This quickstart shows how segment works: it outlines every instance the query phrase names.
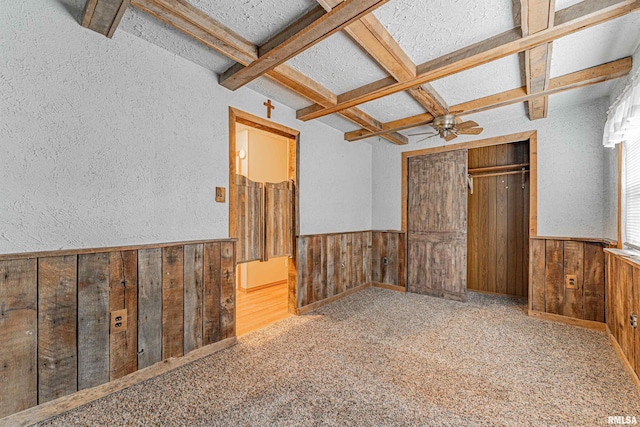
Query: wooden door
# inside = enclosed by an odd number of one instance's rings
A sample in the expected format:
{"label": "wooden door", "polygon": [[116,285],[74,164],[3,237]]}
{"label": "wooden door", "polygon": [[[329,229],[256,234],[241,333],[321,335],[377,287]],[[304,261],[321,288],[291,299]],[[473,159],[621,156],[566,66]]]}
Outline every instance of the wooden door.
{"label": "wooden door", "polygon": [[462,301],[466,301],[467,249],[467,149],[413,157],[409,158],[408,171],[408,282],[407,291]]}
{"label": "wooden door", "polygon": [[286,181],[279,183],[264,183],[265,191],[265,252],[264,256],[265,260],[276,257],[289,256],[293,255],[293,235],[294,225],[293,221],[294,191],[294,184],[290,181]]}
{"label": "wooden door", "polygon": [[236,206],[237,250],[237,263],[243,263],[262,259],[264,240],[263,196],[263,184],[252,181],[241,175],[236,175]]}

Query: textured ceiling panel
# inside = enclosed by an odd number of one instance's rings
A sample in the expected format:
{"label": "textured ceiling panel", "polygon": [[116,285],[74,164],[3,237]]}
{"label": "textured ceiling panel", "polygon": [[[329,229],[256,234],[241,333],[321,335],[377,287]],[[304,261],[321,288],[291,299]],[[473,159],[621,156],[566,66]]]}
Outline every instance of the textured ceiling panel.
{"label": "textured ceiling panel", "polygon": [[616,81],[616,80],[609,81],[590,86],[572,90],[549,96],[549,109],[551,115],[553,110],[557,110],[586,103],[586,102],[609,96]]}
{"label": "textured ceiling panel", "polygon": [[205,68],[209,69],[218,74],[222,73],[235,62],[216,52],[210,48],[150,15],[134,7],[129,7],[126,12],[121,22],[119,29],[123,30],[180,56]]}
{"label": "textured ceiling panel", "polygon": [[555,77],[618,59],[632,54],[640,41],[640,10],[633,13],[575,33],[555,41],[553,45],[551,68],[551,77]]}
{"label": "textured ceiling panel", "polygon": [[520,87],[523,85],[518,55],[512,55],[435,81],[431,84],[450,106]]}
{"label": "textured ceiling panel", "polygon": [[581,2],[583,0],[556,0],[555,9],[556,11],[564,9]]}
{"label": "textured ceiling panel", "polygon": [[321,122],[329,126],[339,130],[343,132],[349,132],[355,130],[360,129],[360,127],[352,122],[336,114],[331,114],[318,119]]}
{"label": "textured ceiling panel", "polygon": [[266,77],[261,77],[247,84],[247,87],[269,98],[279,102],[289,107],[297,110],[305,107],[309,105],[310,101],[290,90],[285,88]]}
{"label": "textured ceiling panel", "polygon": [[425,109],[406,92],[400,92],[393,95],[363,104],[358,106],[364,111],[374,117],[379,121],[386,122],[418,114],[424,113]]}
{"label": "textured ceiling panel", "polygon": [[346,35],[342,33],[337,33],[297,56],[286,63],[292,67],[315,80],[336,93],[342,93],[388,76],[386,72],[373,61],[371,57]]}
{"label": "textured ceiling panel", "polygon": [[187,0],[192,4],[256,45],[264,44],[270,37],[276,34],[317,4],[314,0]]}
{"label": "textured ceiling panel", "polygon": [[373,12],[416,64],[425,62],[508,30],[514,27],[512,0],[485,0],[481,1],[465,0],[456,1],[446,0],[418,1],[412,0],[393,0]]}

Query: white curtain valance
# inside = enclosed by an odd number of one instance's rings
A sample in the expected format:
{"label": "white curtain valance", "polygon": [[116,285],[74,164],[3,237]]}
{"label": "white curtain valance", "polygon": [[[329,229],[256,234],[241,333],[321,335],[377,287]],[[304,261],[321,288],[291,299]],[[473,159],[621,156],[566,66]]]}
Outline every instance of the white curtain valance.
{"label": "white curtain valance", "polygon": [[630,85],[624,90],[622,94],[610,109],[608,113],[604,131],[603,146],[613,148],[616,144],[630,140],[633,141],[640,139],[640,78],[638,77],[640,73],[636,73]]}

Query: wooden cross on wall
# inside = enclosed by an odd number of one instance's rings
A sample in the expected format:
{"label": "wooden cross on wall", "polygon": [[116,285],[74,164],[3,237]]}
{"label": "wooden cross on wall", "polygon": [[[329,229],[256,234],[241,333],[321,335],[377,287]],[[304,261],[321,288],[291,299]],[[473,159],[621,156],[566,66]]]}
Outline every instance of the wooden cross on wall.
{"label": "wooden cross on wall", "polygon": [[263,103],[263,105],[267,107],[267,118],[269,118],[270,120],[271,116],[272,110],[276,108],[274,105],[272,105],[270,98],[268,101]]}

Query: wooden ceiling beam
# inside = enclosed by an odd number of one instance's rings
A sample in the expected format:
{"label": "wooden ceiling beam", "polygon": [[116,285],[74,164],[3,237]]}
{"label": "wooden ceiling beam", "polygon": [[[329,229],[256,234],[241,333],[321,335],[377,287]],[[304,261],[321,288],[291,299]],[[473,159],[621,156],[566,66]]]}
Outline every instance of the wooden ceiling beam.
{"label": "wooden ceiling beam", "polygon": [[[369,14],[352,23],[343,30],[355,42],[397,81],[407,81],[416,77],[416,66],[399,44],[373,14]],[[408,93],[424,108],[429,112],[436,115],[446,114],[448,110],[447,104],[431,85],[425,84],[421,86],[408,89]],[[343,0],[315,0],[328,11],[342,3]]]}
{"label": "wooden ceiling beam", "polygon": [[111,38],[115,32],[126,10],[130,4],[130,0],[87,0],[83,13],[81,25],[92,30]]}
{"label": "wooden ceiling beam", "polygon": [[231,67],[220,76],[219,84],[231,90],[236,90],[264,74],[278,65],[290,59],[344,28],[352,22],[368,14],[390,0],[346,0],[328,13],[320,6],[315,7],[301,18],[271,39],[259,48],[257,59],[247,65],[238,63]]}
{"label": "wooden ceiling beam", "polygon": [[[524,102],[539,96],[547,96],[569,90],[599,83],[628,75],[632,68],[632,57],[626,57],[618,60],[551,79],[549,83],[548,88],[538,93],[530,94],[525,86],[452,106],[450,109],[452,113],[462,116],[498,108],[517,103]],[[375,132],[362,129],[345,134],[345,140],[353,142],[374,136],[380,136],[387,132],[396,132],[428,124],[434,119],[433,115],[426,113],[382,124],[383,130]]]}
{"label": "wooden ceiling beam", "polygon": [[518,27],[496,36],[417,66],[416,78],[405,82],[398,82],[391,78],[386,78],[339,95],[337,104],[330,108],[314,105],[297,111],[297,118],[304,121],[313,119],[386,96],[490,62],[501,58],[527,50],[584,29],[627,14],[640,9],[640,0],[584,0],[579,3],[555,13],[555,25],[545,30],[523,37]]}
{"label": "wooden ceiling beam", "polygon": [[[131,0],[132,5],[161,20],[223,55],[240,63],[249,64],[258,57],[258,48],[254,45],[192,5],[183,0]],[[303,74],[285,64],[281,64],[265,74],[268,78],[319,105],[327,107],[335,105],[337,101],[337,96],[326,88]],[[380,130],[381,123],[357,108],[349,108],[338,113],[339,115],[369,131],[376,131]],[[408,144],[407,137],[398,133],[389,133],[381,137],[395,144]]]}
{"label": "wooden ceiling beam", "polygon": [[[551,59],[553,43],[549,42],[532,48],[525,51],[525,73],[527,92],[531,94],[537,93],[546,89],[549,83]],[[523,36],[525,36],[545,30],[553,26],[555,15],[555,0],[521,0],[522,20],[522,28]],[[546,118],[548,113],[548,96],[540,96],[527,101],[529,116],[531,120]]]}

